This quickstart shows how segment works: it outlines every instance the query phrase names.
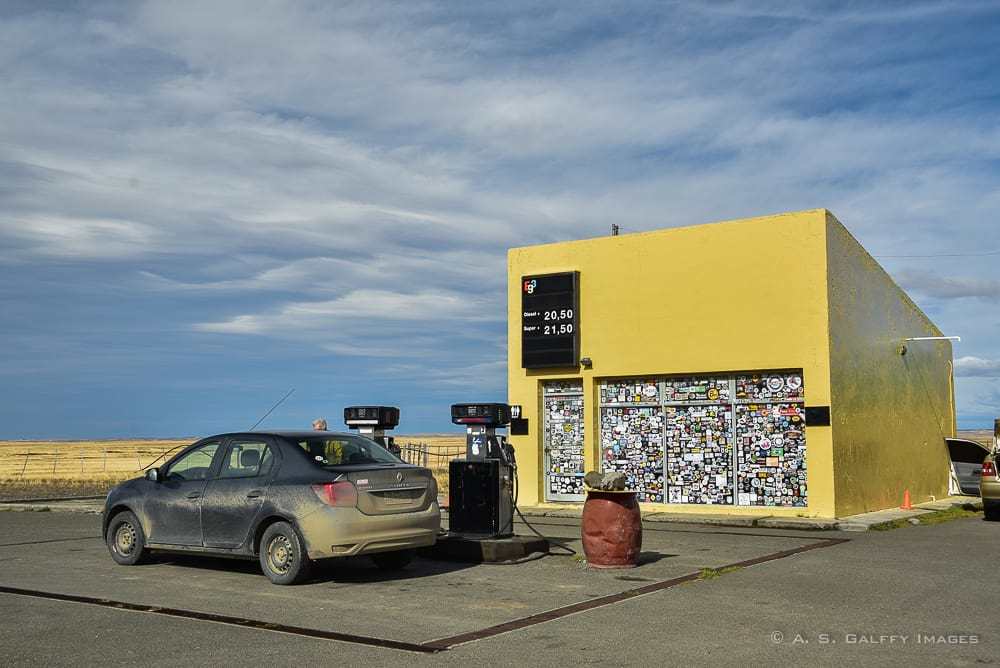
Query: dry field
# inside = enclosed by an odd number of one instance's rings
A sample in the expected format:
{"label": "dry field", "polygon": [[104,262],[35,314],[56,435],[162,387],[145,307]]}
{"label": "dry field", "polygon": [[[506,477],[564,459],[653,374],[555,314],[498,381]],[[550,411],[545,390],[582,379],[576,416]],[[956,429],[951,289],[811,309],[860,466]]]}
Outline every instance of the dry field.
{"label": "dry field", "polygon": [[[178,449],[197,440],[189,439],[149,440],[39,441],[0,441],[0,499],[101,494],[118,482],[141,475],[145,468],[161,464]],[[403,447],[403,459],[432,468],[442,490],[447,490],[448,464],[451,458],[464,454],[464,435],[432,435],[396,436],[396,443]]]}
{"label": "dry field", "polygon": [[982,430],[958,430],[957,437],[978,442],[988,446],[992,446],[994,434],[992,430]]}
{"label": "dry field", "polygon": [[[117,482],[141,475],[145,468],[162,463],[175,450],[197,440],[190,439],[146,440],[43,441],[0,441],[0,499],[103,494]],[[448,488],[448,464],[451,459],[464,455],[465,434],[437,435],[396,435],[396,443],[402,447],[404,460],[431,468],[443,494]],[[987,443],[992,443],[992,430],[968,430],[959,432],[960,437]]]}

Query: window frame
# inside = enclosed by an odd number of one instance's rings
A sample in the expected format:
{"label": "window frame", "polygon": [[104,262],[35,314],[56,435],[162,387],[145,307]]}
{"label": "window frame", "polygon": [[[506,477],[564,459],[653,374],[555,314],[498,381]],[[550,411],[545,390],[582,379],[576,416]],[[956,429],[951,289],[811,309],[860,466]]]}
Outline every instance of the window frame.
{"label": "window frame", "polygon": [[[163,479],[166,482],[182,483],[193,482],[204,482],[214,479],[218,471],[218,467],[220,463],[220,453],[226,450],[227,442],[227,438],[211,437],[195,443],[189,446],[179,453],[162,467]],[[217,447],[204,478],[194,479],[171,479],[170,476],[173,466],[179,461],[190,454],[199,449],[212,445],[216,443]]]}
{"label": "window frame", "polygon": [[[272,438],[260,435],[248,435],[229,436],[225,441],[224,455],[220,458],[212,479],[217,480],[235,480],[268,479],[274,475],[281,461],[279,449]],[[258,473],[252,476],[222,476],[224,465],[236,445],[242,441],[260,442],[265,444],[265,450],[272,452],[272,461],[269,471],[264,474],[260,474],[260,468],[258,463]]]}
{"label": "window frame", "polygon": [[[353,463],[323,464],[315,460],[308,450],[302,447],[300,443],[306,441],[324,439],[325,437],[318,434],[298,437],[285,437],[288,446],[299,452],[304,459],[313,467],[323,471],[337,470],[343,468],[372,465],[372,463]],[[382,465],[397,465],[406,463],[392,453],[384,446],[370,438],[356,434],[334,433],[328,440],[362,440],[366,446],[374,446],[376,452],[385,452],[393,461],[373,462]]]}

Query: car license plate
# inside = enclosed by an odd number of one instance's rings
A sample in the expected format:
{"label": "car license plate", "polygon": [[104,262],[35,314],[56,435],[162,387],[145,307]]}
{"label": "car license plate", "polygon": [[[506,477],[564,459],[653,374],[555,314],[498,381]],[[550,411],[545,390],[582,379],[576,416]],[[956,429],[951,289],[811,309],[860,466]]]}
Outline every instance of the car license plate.
{"label": "car license plate", "polygon": [[383,498],[386,505],[403,505],[412,501],[413,499],[409,492],[399,491],[391,491],[383,493]]}

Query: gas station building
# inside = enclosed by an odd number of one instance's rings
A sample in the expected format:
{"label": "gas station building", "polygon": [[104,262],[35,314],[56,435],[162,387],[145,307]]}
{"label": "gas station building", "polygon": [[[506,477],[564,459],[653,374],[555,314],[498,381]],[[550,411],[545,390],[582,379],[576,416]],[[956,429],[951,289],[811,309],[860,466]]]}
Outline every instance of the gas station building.
{"label": "gas station building", "polygon": [[508,402],[523,408],[509,435],[519,464],[519,505],[582,503],[585,470],[624,471],[644,510],[830,518],[898,506],[906,489],[915,503],[948,495],[949,457],[944,439],[955,434],[951,343],[946,340],[905,341],[942,334],[830,212],[820,209],[772,216],[510,249],[508,256]]}

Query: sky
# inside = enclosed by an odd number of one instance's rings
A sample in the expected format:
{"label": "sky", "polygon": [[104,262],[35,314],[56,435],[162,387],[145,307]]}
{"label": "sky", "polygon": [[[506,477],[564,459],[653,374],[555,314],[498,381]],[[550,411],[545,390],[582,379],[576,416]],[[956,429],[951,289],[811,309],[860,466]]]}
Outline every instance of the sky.
{"label": "sky", "polygon": [[954,347],[959,426],[988,428],[1000,413],[1000,223],[1000,2],[543,2],[464,3],[300,2],[8,2],[0,10],[0,438],[80,438],[202,435],[247,428],[292,387],[295,391],[262,426],[305,427],[318,415],[339,426],[345,404],[400,405],[403,433],[450,432],[449,403],[506,399],[505,253],[508,247],[599,236],[618,223],[623,233],[824,207],[836,215],[946,334],[963,337]]}

